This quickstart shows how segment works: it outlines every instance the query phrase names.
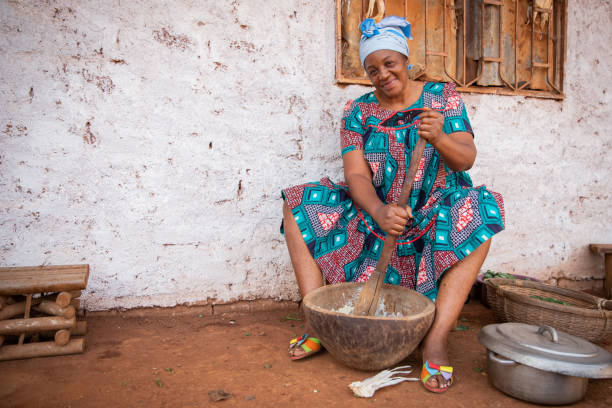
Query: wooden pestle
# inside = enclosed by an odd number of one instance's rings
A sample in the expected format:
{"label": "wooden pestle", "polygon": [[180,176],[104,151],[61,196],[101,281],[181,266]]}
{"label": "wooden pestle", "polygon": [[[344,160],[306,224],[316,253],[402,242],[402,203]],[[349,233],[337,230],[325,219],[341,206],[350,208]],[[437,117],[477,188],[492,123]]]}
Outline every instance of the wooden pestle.
{"label": "wooden pestle", "polygon": [[[395,249],[397,237],[387,233],[385,240],[375,271],[373,272],[364,286],[355,305],[354,311],[354,315],[361,316],[371,316],[375,313],[389,262]],[[410,195],[419,164],[427,142],[423,139],[419,138],[412,153],[409,167],[405,174],[404,181],[397,205],[402,206],[407,206]]]}

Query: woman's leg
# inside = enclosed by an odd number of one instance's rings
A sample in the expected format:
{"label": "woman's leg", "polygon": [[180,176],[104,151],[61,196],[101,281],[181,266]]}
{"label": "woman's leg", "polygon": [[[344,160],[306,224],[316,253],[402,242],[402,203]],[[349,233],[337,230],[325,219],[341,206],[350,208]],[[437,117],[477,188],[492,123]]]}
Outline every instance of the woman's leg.
{"label": "woman's leg", "polygon": [[315,289],[319,288],[323,285],[322,274],[309,251],[290,209],[285,200],[283,206],[283,218],[285,237],[292,264],[297,280],[300,293],[302,298]]}
{"label": "woman's leg", "polygon": [[[447,349],[448,337],[461,311],[469,292],[488,253],[490,245],[490,239],[478,247],[472,253],[445,272],[443,276],[436,301],[436,312],[433,324],[422,343],[422,353],[423,363],[427,360],[438,365],[449,365]],[[427,384],[434,388],[445,388],[450,385],[440,375],[429,378]]]}
{"label": "woman's leg", "polygon": [[[308,249],[291,211],[286,202],[283,203],[283,220],[285,237],[291,260],[298,284],[299,290],[302,298],[312,291],[322,286],[323,282],[322,273],[313,258]],[[295,347],[289,351],[292,357],[297,358],[306,353],[301,347]],[[315,338],[316,336],[306,321],[306,332]]]}

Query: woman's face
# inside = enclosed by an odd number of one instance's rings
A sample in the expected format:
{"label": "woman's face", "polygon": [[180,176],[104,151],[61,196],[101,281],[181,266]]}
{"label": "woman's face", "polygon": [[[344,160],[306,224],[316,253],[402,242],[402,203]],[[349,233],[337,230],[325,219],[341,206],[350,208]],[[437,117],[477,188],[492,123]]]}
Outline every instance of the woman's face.
{"label": "woman's face", "polygon": [[364,62],[365,70],[373,85],[388,98],[392,98],[400,96],[404,90],[408,82],[408,71],[407,73],[408,58],[404,55],[398,52],[390,50],[378,50],[368,55]]}

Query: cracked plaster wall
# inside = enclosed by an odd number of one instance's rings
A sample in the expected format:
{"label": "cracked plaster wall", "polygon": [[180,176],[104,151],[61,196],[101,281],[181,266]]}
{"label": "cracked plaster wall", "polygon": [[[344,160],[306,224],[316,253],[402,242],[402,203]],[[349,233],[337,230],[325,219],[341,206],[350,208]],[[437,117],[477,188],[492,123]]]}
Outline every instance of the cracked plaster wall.
{"label": "cracked plaster wall", "polygon": [[[0,262],[3,266],[88,263],[92,270],[85,298],[88,310],[260,298],[298,299],[296,286],[279,228],[282,187],[330,176],[337,181],[342,175],[338,136],[339,120],[345,101],[370,90],[364,87],[334,85],[334,43],[335,11],[333,2],[281,1],[114,1],[100,2],[68,1],[5,1],[0,4],[0,96]],[[604,51],[612,34],[611,2],[569,1],[568,44],[564,101],[485,95],[464,95],[476,133],[479,156],[471,173],[473,180],[505,195],[508,229],[496,238],[484,268],[520,273],[569,286],[600,286],[603,275],[599,260],[587,251],[588,242],[612,242],[610,131],[612,122],[610,109],[611,55]]]}

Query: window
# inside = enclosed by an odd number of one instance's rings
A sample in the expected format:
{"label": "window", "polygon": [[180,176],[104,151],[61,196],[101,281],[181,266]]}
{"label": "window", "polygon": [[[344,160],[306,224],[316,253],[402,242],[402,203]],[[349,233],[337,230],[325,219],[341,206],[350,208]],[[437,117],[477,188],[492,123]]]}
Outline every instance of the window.
{"label": "window", "polygon": [[404,16],[412,25],[413,40],[409,42],[412,68],[410,76],[414,79],[449,82],[456,82],[460,91],[512,95],[521,95],[560,99],[564,97],[562,89],[565,51],[567,0],[337,0],[336,61],[336,79],[338,83],[370,84],[359,60],[360,21],[370,16],[377,21],[388,15]]}

